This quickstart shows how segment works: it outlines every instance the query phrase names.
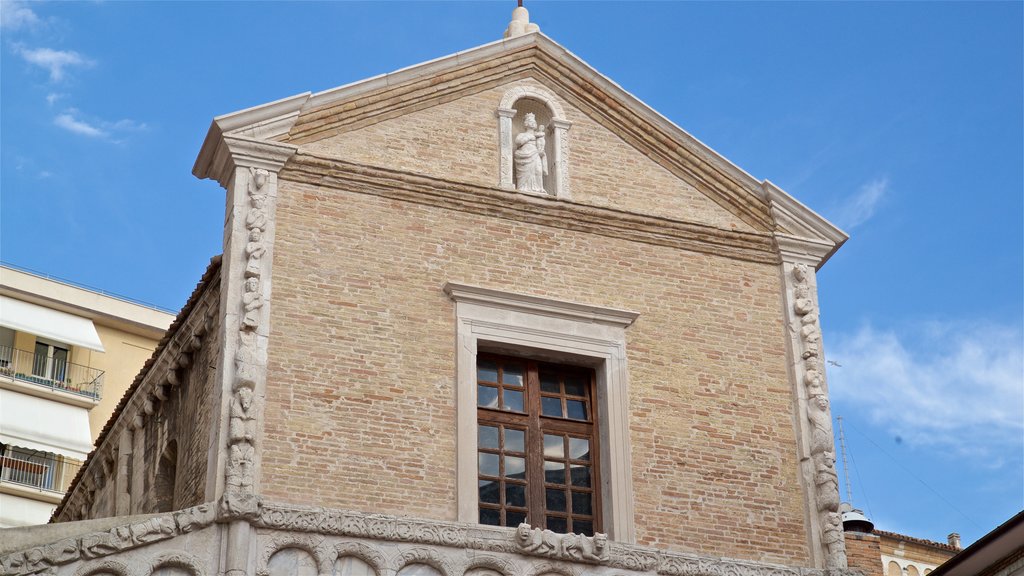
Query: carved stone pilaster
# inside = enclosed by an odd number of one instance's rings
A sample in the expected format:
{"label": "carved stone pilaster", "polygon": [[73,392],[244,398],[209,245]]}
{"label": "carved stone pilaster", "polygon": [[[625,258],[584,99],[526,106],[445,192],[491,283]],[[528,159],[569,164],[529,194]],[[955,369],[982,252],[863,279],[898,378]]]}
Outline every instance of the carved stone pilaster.
{"label": "carved stone pilaster", "polygon": [[782,269],[788,334],[790,373],[794,383],[801,476],[807,499],[806,509],[811,552],[817,566],[832,570],[847,569],[847,564],[839,504],[838,479],[835,468],[835,452],[818,310],[816,286],[813,268],[799,258],[792,258],[783,263]]}
{"label": "carved stone pilaster", "polygon": [[227,213],[221,276],[222,354],[218,361],[217,403],[220,407],[220,422],[216,444],[221,450],[211,450],[210,473],[207,488],[207,501],[219,501],[221,517],[228,525],[225,559],[225,575],[251,574],[249,546],[251,529],[248,523],[260,511],[259,484],[261,439],[258,433],[266,386],[266,358],[272,290],[271,268],[275,233],[274,217],[277,199],[277,173],[298,148],[294,146],[229,135],[222,135],[216,145],[204,147],[195,174],[200,177],[216,179],[227,191]]}

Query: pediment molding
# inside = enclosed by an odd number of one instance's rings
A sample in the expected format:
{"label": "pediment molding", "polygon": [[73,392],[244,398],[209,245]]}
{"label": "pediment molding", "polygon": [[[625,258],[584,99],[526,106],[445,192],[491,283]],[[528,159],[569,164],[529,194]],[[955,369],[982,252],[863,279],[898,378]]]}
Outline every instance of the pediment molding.
{"label": "pediment molding", "polygon": [[565,102],[577,108],[760,233],[776,234],[776,257],[793,257],[820,267],[848,238],[843,232],[767,181],[757,180],[540,32],[498,41],[410,67],[315,94],[306,93],[215,118],[193,173],[202,178],[204,158],[211,158],[225,134],[298,146],[455,100],[501,85],[529,79],[539,82]]}
{"label": "pediment molding", "polygon": [[600,235],[754,262],[778,264],[780,260],[773,235],[766,233],[726,230],[706,225],[575,203],[568,201],[498,188],[440,179],[402,171],[350,162],[300,151],[291,158],[279,174],[281,180],[316,187],[322,190],[337,190],[384,197],[442,208]]}

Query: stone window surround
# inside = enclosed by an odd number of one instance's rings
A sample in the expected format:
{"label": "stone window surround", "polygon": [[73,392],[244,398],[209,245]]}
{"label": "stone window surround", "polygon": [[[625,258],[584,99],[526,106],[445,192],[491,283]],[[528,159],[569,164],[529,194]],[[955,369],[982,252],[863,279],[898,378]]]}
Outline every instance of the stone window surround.
{"label": "stone window surround", "polygon": [[612,541],[635,544],[631,456],[628,421],[629,401],[624,330],[638,317],[637,313],[471,286],[448,282],[443,289],[455,303],[456,320],[457,410],[457,508],[459,522],[478,523],[476,356],[478,349],[591,366],[596,370],[599,431],[601,453],[601,487],[603,528]]}

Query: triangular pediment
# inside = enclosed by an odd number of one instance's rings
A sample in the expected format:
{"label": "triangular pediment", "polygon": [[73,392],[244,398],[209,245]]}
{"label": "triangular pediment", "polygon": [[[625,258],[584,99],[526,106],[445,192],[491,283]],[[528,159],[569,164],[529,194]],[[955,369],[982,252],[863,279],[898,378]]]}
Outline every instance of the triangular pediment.
{"label": "triangular pediment", "polygon": [[[568,159],[572,201],[736,231],[807,238],[828,243],[830,255],[846,236],[809,210],[786,210],[778,203],[785,194],[765,181],[758,181],[646,105],[543,34],[533,32],[316,94],[308,93],[216,119],[210,135],[216,139],[223,133],[290,143],[303,152],[485,186],[498,186],[498,111],[501,94],[520,85],[554,94],[571,124]],[[197,175],[203,172],[197,160]]]}

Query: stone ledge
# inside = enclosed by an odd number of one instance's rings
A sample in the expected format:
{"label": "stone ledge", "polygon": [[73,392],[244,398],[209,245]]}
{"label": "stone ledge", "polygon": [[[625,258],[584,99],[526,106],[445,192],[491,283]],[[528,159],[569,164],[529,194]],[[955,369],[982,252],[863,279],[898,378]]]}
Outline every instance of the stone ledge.
{"label": "stone ledge", "polygon": [[[549,533],[552,547],[532,548],[524,542],[524,530],[329,509],[264,503],[249,521],[225,513],[225,507],[209,503],[176,512],[144,516],[122,517],[46,526],[34,530],[29,537],[14,540],[16,546],[30,542],[35,545],[0,556],[0,576],[20,576],[44,573],[73,573],[75,563],[84,564],[76,572],[91,571],[93,566],[132,565],[140,561],[134,550],[151,546],[150,560],[141,564],[155,569],[169,561],[168,551],[179,550],[183,542],[171,542],[181,537],[192,543],[196,537],[207,539],[206,555],[192,554],[185,560],[192,574],[217,573],[220,558],[211,550],[219,550],[229,523],[247,521],[256,528],[247,538],[258,544],[255,573],[265,575],[268,559],[284,548],[298,548],[312,555],[321,567],[343,555],[353,555],[377,565],[378,576],[390,576],[405,565],[422,562],[438,568],[444,576],[462,576],[471,569],[484,567],[506,576],[620,574],[624,571],[664,576],[860,576],[857,570],[823,570],[677,552],[611,542],[603,552],[591,547],[597,538]],[[581,542],[583,549],[597,554],[575,556]],[[204,546],[190,546],[197,554]]]}

